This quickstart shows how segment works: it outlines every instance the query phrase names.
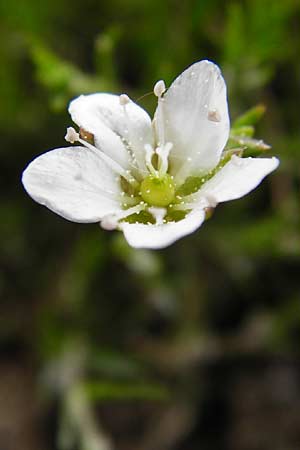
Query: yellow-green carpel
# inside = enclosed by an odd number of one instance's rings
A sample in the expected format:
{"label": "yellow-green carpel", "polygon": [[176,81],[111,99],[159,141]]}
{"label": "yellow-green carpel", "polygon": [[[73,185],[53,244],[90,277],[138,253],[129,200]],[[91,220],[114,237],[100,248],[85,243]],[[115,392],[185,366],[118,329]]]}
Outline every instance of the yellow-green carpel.
{"label": "yellow-green carpel", "polygon": [[165,207],[169,205],[174,200],[175,196],[175,185],[172,177],[165,173],[162,177],[158,177],[151,175],[145,178],[142,182],[140,186],[141,195],[144,201],[150,205],[160,207]]}

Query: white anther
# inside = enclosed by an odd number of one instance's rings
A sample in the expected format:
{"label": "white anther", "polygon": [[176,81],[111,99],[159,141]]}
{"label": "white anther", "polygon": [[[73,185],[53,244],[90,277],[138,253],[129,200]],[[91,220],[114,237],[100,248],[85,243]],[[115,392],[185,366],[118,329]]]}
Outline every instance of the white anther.
{"label": "white anther", "polygon": [[106,216],[101,220],[100,224],[102,228],[108,231],[110,231],[116,229],[118,224],[118,219],[116,215],[111,214]]}
{"label": "white anther", "polygon": [[163,224],[163,220],[165,216],[167,211],[165,208],[151,207],[147,209],[150,212],[154,218],[156,222],[156,225],[160,225]]}
{"label": "white anther", "polygon": [[156,95],[159,99],[166,90],[165,82],[163,80],[158,80],[154,86],[153,91],[155,95]]}
{"label": "white anther", "polygon": [[124,106],[130,102],[130,99],[128,95],[126,94],[121,94],[119,97],[119,101],[121,106]]}
{"label": "white anther", "polygon": [[220,122],[221,120],[221,116],[218,110],[216,109],[212,109],[214,110],[209,110],[208,113],[207,118],[208,116],[208,120],[215,122]]}
{"label": "white anther", "polygon": [[207,200],[209,208],[210,207],[215,208],[217,206],[218,202],[216,198],[211,194],[205,194],[205,199]]}
{"label": "white anther", "polygon": [[73,144],[74,143],[78,141],[79,141],[80,136],[79,135],[73,127],[68,127],[67,130],[67,132],[65,136],[65,140],[68,142]]}
{"label": "white anther", "polygon": [[245,160],[243,161],[242,162],[242,158],[238,157],[237,155],[233,155],[231,159],[231,161],[234,165],[239,167],[242,166]]}

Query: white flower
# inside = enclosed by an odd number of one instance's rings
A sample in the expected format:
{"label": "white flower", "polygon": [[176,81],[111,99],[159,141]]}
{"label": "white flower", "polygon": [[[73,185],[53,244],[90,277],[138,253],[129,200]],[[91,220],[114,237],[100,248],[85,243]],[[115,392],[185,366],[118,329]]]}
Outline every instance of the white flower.
{"label": "white flower", "polygon": [[120,96],[102,93],[80,96],[71,102],[69,109],[72,119],[80,128],[79,134],[72,128],[68,128],[66,138],[70,143],[79,142],[80,146],[54,149],[34,159],[24,171],[22,181],[27,192],[32,198],[68,220],[76,222],[100,222],[104,229],[119,229],[123,231],[126,239],[132,247],[163,248],[200,227],[205,218],[206,210],[222,202],[240,198],[255,188],[263,178],[277,167],[279,162],[277,158],[242,158],[236,155],[224,158],[223,150],[228,139],[230,127],[226,94],[226,86],[218,67],[210,61],[201,61],[192,65],[179,76],[166,91],[163,80],[156,83],[154,90],[158,103],[153,122],[146,112],[124,94]]}

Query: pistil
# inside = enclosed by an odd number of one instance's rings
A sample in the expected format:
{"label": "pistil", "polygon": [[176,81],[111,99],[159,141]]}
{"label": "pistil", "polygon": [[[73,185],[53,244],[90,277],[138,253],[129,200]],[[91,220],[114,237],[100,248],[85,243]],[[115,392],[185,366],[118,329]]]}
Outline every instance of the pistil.
{"label": "pistil", "polygon": [[128,209],[118,213],[112,214],[110,214],[104,217],[101,221],[101,227],[107,230],[113,230],[117,228],[119,220],[124,219],[129,216],[133,214],[138,214],[145,209],[146,205],[142,201],[140,204]]}
{"label": "pistil", "polygon": [[141,196],[145,202],[152,206],[163,207],[167,206],[173,202],[175,195],[175,184],[172,177],[168,174],[163,175],[165,176],[158,177],[150,175],[143,180],[140,187]]}

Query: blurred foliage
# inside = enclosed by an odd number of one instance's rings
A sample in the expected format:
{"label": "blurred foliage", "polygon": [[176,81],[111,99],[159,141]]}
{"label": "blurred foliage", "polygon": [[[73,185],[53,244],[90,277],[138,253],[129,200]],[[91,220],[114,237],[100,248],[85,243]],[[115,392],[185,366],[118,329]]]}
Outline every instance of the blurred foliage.
{"label": "blurred foliage", "polygon": [[[216,365],[222,359],[242,355],[291,358],[295,362],[299,356],[300,324],[300,197],[300,132],[299,128],[300,76],[300,0],[251,0],[222,2],[218,0],[165,1],[147,0],[70,2],[66,0],[54,0],[46,4],[32,0],[0,1],[0,49],[1,205],[0,339],[3,358],[12,357],[20,364],[28,360],[35,374],[46,373],[39,382],[48,393],[54,391],[62,407],[57,412],[56,443],[39,446],[45,448],[71,449],[75,441],[88,450],[104,448],[84,441],[95,434],[89,401],[99,407],[118,400],[125,409],[122,418],[136,415],[127,405],[130,399],[155,408],[149,415],[149,429],[156,423],[153,443],[160,428],[152,417],[169,413],[174,402],[180,424],[187,423],[176,443],[160,438],[164,449],[224,448],[223,434],[204,427],[210,377],[194,368],[209,362]],[[253,141],[253,126],[260,119],[256,134],[273,147],[272,152],[265,147],[266,154],[277,154],[281,160],[280,169],[246,198],[219,206],[212,217],[201,229],[165,250],[153,252],[130,249],[120,234],[102,231],[98,226],[69,223],[36,204],[24,192],[20,183],[20,174],[28,161],[49,148],[64,146],[65,128],[70,125],[67,109],[68,101],[79,94],[98,91],[127,93],[152,114],[155,107],[155,97],[148,94],[157,80],[163,78],[168,85],[190,63],[204,58],[216,61],[222,68],[227,84],[233,128],[231,133],[232,147],[246,144],[250,155],[263,141]],[[276,435],[263,444],[256,436],[258,444],[231,444],[230,449],[276,448]],[[300,438],[294,447],[290,439],[291,433],[286,433],[280,448],[299,448]],[[88,387],[88,397],[80,391],[79,410],[72,394],[83,385]],[[217,424],[224,419],[216,407],[210,421]],[[105,424],[112,423],[108,411],[97,411]],[[53,406],[45,401],[42,414],[46,417]],[[65,355],[79,355],[83,355],[74,364]],[[201,405],[201,415],[195,414],[196,403]]]}

